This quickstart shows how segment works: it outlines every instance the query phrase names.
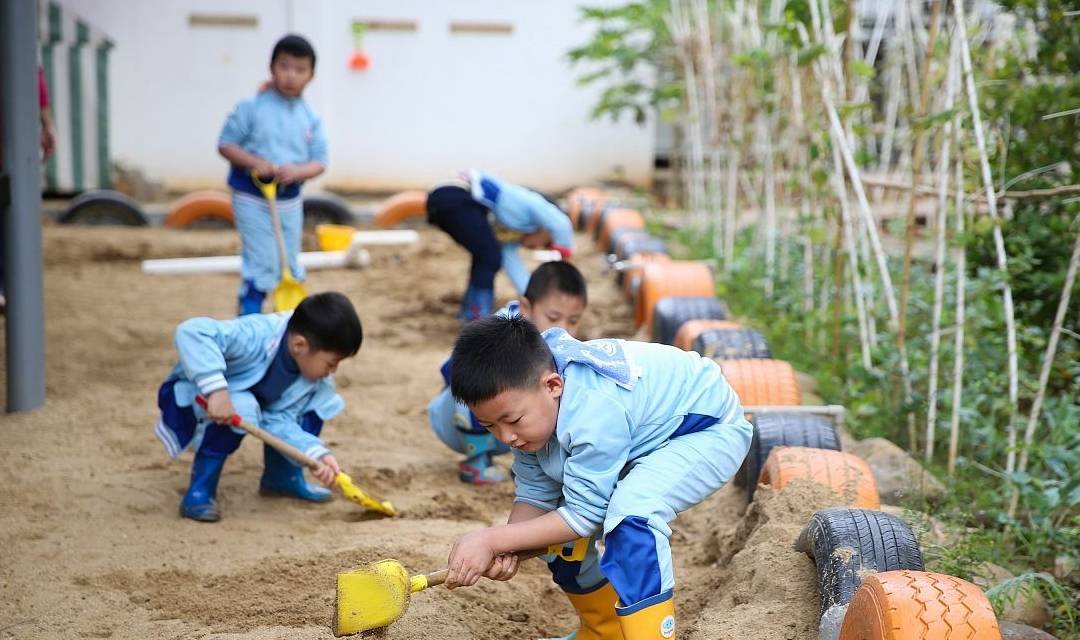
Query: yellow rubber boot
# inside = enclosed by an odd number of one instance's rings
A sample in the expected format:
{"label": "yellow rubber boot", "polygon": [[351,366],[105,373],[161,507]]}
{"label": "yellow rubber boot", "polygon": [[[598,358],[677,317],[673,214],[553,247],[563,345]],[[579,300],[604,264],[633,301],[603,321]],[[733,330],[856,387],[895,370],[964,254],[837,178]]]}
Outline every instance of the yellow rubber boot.
{"label": "yellow rubber boot", "polygon": [[[675,636],[674,599],[671,591],[649,599],[631,607],[616,607],[617,618],[625,640],[672,640]],[[654,603],[649,603],[650,600],[660,600]]]}
{"label": "yellow rubber boot", "polygon": [[566,594],[571,603],[577,612],[580,620],[580,629],[560,640],[623,640],[623,634],[620,628],[615,611],[618,598],[616,592],[610,583],[605,583],[602,587],[585,594]]}

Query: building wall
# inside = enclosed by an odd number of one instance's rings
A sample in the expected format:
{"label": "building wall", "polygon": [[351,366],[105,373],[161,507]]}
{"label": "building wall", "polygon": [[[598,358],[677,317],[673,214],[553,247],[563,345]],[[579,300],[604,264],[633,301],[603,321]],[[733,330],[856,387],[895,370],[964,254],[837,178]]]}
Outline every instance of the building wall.
{"label": "building wall", "polygon": [[[616,123],[588,119],[599,90],[579,87],[565,54],[589,36],[578,22],[578,0],[303,0],[182,0],[143,2],[124,0],[60,0],[115,41],[110,72],[111,145],[113,157],[176,189],[222,185],[226,166],[216,152],[216,138],[225,117],[235,102],[252,94],[267,75],[269,54],[275,40],[290,29],[309,37],[318,52],[317,76],[305,96],[324,118],[330,141],[330,167],[323,181],[325,187],[385,191],[426,186],[462,168],[477,167],[537,188],[554,190],[617,174],[644,186],[651,178],[654,134],[651,124],[644,128],[626,120]],[[416,31],[368,30],[363,43],[372,65],[364,72],[349,70],[355,20],[413,21]],[[256,26],[201,26],[188,23],[191,15],[257,17]],[[510,24],[512,33],[450,33],[451,21]]]}

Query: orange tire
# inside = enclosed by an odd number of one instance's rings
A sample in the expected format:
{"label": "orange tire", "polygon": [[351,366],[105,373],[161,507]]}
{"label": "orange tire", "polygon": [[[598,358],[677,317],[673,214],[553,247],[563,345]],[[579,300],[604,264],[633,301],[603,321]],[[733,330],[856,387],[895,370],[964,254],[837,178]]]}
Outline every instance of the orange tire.
{"label": "orange tire", "polygon": [[597,240],[597,247],[604,252],[608,251],[613,232],[617,229],[626,228],[633,228],[644,229],[645,223],[643,216],[639,211],[632,209],[618,208],[620,209],[609,209],[606,215]]}
{"label": "orange tire", "polygon": [[202,190],[185,195],[174,203],[168,211],[163,223],[165,227],[176,228],[188,228],[194,226],[234,226],[235,222],[229,194],[215,190]]}
{"label": "orange tire", "polygon": [[743,326],[734,322],[722,320],[691,320],[682,324],[677,331],[673,344],[681,349],[688,351],[693,350],[693,342],[700,334],[708,330],[717,329],[742,329]]}
{"label": "orange tire", "polygon": [[588,187],[580,187],[572,190],[566,197],[567,207],[567,213],[576,229],[580,229],[583,214],[586,210],[590,210],[599,203],[602,203],[606,198],[606,192],[600,189]]}
{"label": "orange tire", "polygon": [[984,593],[975,585],[953,576],[923,571],[900,570],[871,574],[863,578],[848,607],[840,631],[840,640],[1001,640],[1002,636],[993,608]]}
{"label": "orange tire", "polygon": [[640,290],[642,276],[645,265],[653,263],[670,263],[671,259],[667,254],[659,253],[642,253],[633,255],[629,261],[629,265],[620,274],[624,295],[633,303],[635,310],[637,304],[636,300]]}
{"label": "orange tire", "polygon": [[776,447],[771,450],[759,476],[758,484],[769,485],[778,490],[795,480],[808,480],[831,488],[843,502],[834,506],[847,506],[875,510],[880,508],[880,498],[873,474],[866,462],[853,454],[830,450],[801,447]]}
{"label": "orange tire", "polygon": [[789,362],[773,359],[718,360],[725,377],[735,391],[743,405],[778,405],[789,406],[801,404],[801,394],[794,370]]}
{"label": "orange tire", "polygon": [[691,261],[672,261],[646,264],[642,273],[640,290],[635,307],[635,320],[638,327],[645,325],[651,336],[653,311],[656,304],[661,298],[677,296],[697,296],[708,297],[715,296],[715,284],[711,270],[704,263]]}
{"label": "orange tire", "polygon": [[388,228],[393,227],[405,220],[426,215],[426,208],[427,192],[416,190],[397,193],[384,201],[375,214],[375,223],[382,228]]}

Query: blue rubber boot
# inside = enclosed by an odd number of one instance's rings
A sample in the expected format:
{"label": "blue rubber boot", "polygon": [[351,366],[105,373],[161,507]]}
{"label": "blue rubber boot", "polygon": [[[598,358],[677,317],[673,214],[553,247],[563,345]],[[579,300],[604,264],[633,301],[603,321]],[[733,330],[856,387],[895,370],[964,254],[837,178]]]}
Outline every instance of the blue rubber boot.
{"label": "blue rubber boot", "polygon": [[490,289],[482,289],[476,288],[471,285],[467,288],[463,301],[459,317],[463,322],[467,322],[483,318],[492,314],[494,302],[494,292]]}
{"label": "blue rubber boot", "polygon": [[218,522],[221,518],[221,514],[216,498],[217,485],[226,457],[210,455],[203,453],[196,453],[192,466],[191,483],[180,504],[180,516],[203,522]]}
{"label": "blue rubber boot", "polygon": [[304,476],[303,469],[286,458],[268,445],[264,445],[264,471],[260,483],[260,494],[266,496],[285,496],[313,502],[325,502],[331,500],[333,494],[327,489],[307,482]]}
{"label": "blue rubber boot", "polygon": [[238,315],[258,314],[262,312],[263,303],[266,296],[266,292],[256,288],[253,280],[244,280],[241,286],[238,296]]}
{"label": "blue rubber boot", "polygon": [[485,485],[498,483],[508,479],[506,472],[500,467],[494,463],[492,453],[497,449],[497,442],[493,435],[485,431],[480,432],[460,430],[464,445],[465,453],[468,457],[458,465],[459,469],[459,478],[464,482],[477,485]]}

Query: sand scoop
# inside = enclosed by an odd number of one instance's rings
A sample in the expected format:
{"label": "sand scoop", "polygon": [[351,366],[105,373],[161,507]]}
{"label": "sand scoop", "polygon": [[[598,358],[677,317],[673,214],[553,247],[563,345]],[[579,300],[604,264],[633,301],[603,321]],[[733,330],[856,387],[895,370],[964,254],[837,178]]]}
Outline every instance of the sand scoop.
{"label": "sand scoop", "polygon": [[[432,573],[411,576],[401,562],[390,558],[352,570],[337,574],[335,611],[333,621],[333,633],[337,637],[370,631],[388,626],[404,615],[413,594],[444,583],[449,573],[446,569]],[[517,552],[517,558],[521,561],[546,555],[555,555],[567,561],[580,562],[585,558],[590,544],[590,538],[581,538],[569,543],[552,545],[546,548]]]}
{"label": "sand scoop", "polygon": [[[246,422],[238,415],[233,415],[230,421],[230,425],[242,429],[275,449],[281,454],[314,471],[324,466],[321,462],[311,457],[277,437],[254,425]],[[395,507],[388,501],[377,498],[362,490],[354,484],[350,476],[343,472],[338,472],[335,477],[335,484],[345,498],[371,511],[392,517],[398,515]],[[206,404],[205,398],[199,396],[195,399],[205,410]]]}
{"label": "sand scoop", "polygon": [[[333,629],[334,635],[338,637],[370,631],[390,625],[405,614],[413,594],[444,583],[448,574],[447,569],[431,573],[410,576],[403,564],[396,560],[388,559],[338,574]],[[562,555],[562,545],[554,545],[548,548],[516,553],[520,561],[547,554]]]}

